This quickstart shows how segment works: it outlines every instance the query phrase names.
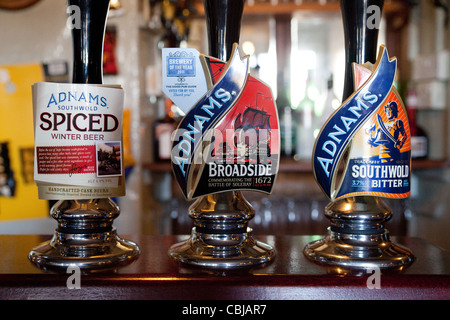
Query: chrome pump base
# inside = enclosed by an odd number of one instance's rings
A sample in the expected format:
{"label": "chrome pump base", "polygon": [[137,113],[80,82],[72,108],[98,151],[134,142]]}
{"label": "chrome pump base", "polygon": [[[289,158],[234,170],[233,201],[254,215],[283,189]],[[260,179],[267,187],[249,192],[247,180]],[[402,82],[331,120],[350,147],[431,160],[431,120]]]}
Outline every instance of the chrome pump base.
{"label": "chrome pump base", "polygon": [[340,273],[354,273],[360,271],[364,272],[371,268],[394,271],[401,271],[413,262],[415,258],[410,250],[391,242],[389,232],[384,228],[384,224],[392,217],[392,211],[378,197],[354,197],[332,202],[326,207],[325,214],[331,221],[327,236],[320,240],[309,243],[304,250],[305,256],[313,262],[331,268],[328,270]]}
{"label": "chrome pump base", "polygon": [[237,269],[258,266],[271,262],[275,256],[275,250],[269,245],[256,240],[252,236],[252,229],[248,227],[248,222],[254,217],[254,210],[250,203],[237,191],[226,192],[208,195],[198,199],[189,209],[189,215],[195,222],[189,239],[174,245],[169,249],[169,256],[176,261],[189,266],[211,269]]}
{"label": "chrome pump base", "polygon": [[58,226],[51,240],[40,244],[31,250],[28,257],[31,262],[43,270],[66,271],[68,267],[78,267],[84,271],[111,269],[131,263],[140,255],[140,249],[136,244],[130,241],[122,239],[117,235],[116,230],[112,225],[113,221],[119,214],[119,207],[111,199],[95,199],[93,200],[69,200],[59,201],[52,209],[52,215],[58,222]]}

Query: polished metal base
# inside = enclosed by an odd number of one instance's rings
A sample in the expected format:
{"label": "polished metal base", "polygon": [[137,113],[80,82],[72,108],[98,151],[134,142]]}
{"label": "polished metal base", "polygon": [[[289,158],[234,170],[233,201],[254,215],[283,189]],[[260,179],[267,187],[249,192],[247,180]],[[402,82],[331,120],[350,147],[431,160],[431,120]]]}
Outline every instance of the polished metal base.
{"label": "polished metal base", "polygon": [[275,256],[275,250],[269,245],[255,240],[252,236],[252,229],[248,227],[248,222],[254,215],[254,209],[237,190],[205,196],[197,200],[191,207],[189,211],[190,216],[194,221],[194,226],[189,240],[173,245],[169,250],[169,256],[176,261],[186,265],[211,269],[238,269],[259,266],[271,262]]}
{"label": "polished metal base", "polygon": [[230,235],[225,236],[221,235],[210,235],[197,233],[194,226],[191,236],[188,240],[179,243],[172,246],[169,251],[169,256],[180,263],[203,268],[226,269],[230,269],[247,268],[264,264],[271,262],[275,255],[275,251],[270,245],[255,240],[251,235],[251,229],[244,234]]}
{"label": "polished metal base", "polygon": [[388,230],[384,234],[373,236],[355,236],[338,234],[329,230],[329,234],[325,238],[309,243],[304,250],[306,257],[316,263],[330,267],[336,267],[344,270],[364,271],[368,269],[376,267],[381,269],[401,271],[414,261],[414,257],[410,250],[391,242]]}
{"label": "polished metal base", "polygon": [[113,269],[120,266],[127,264],[135,260],[140,255],[140,250],[138,246],[132,242],[120,238],[114,229],[109,232],[88,234],[69,234],[61,233],[56,231],[52,239],[33,248],[29,254],[29,260],[40,268],[46,270],[63,269],[63,271],[72,266],[76,266],[83,270]]}
{"label": "polished metal base", "polygon": [[357,197],[340,200],[329,204],[325,211],[326,216],[332,221],[325,238],[309,243],[304,250],[305,256],[315,263],[339,270],[344,273],[348,271],[357,272],[376,267],[384,270],[401,271],[412,263],[415,258],[410,250],[392,242],[389,233],[384,227],[384,223],[390,219],[392,215],[391,210],[378,198]]}
{"label": "polished metal base", "polygon": [[38,245],[30,251],[28,259],[40,269],[66,272],[68,267],[77,267],[86,272],[105,269],[112,269],[133,262],[140,254],[140,248],[135,243],[120,238],[112,225],[113,221],[119,214],[119,208],[114,202],[107,199],[78,200],[67,200],[59,201],[52,209],[52,215],[58,222],[58,226],[51,240]]}

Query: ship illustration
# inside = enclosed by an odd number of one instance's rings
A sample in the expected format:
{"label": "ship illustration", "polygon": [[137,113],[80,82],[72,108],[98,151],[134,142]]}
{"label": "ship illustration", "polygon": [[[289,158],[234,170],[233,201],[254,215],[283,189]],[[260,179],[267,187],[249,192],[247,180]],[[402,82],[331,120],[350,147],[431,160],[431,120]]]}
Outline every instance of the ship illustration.
{"label": "ship illustration", "polygon": [[264,163],[267,158],[270,157],[270,133],[271,129],[270,124],[270,119],[271,115],[262,110],[253,107],[247,106],[244,112],[238,114],[234,119],[232,124],[232,128],[234,131],[234,149],[225,142],[221,142],[218,149],[215,150],[214,155],[216,158],[226,156],[224,158],[235,157],[236,161],[255,162]]}
{"label": "ship illustration", "polygon": [[260,110],[256,108],[252,107],[247,107],[243,113],[238,115],[235,119],[234,123],[234,127],[235,131],[240,130],[246,130],[253,129],[259,131],[260,129],[264,129],[270,132],[270,119],[271,115],[267,114],[264,110]]}

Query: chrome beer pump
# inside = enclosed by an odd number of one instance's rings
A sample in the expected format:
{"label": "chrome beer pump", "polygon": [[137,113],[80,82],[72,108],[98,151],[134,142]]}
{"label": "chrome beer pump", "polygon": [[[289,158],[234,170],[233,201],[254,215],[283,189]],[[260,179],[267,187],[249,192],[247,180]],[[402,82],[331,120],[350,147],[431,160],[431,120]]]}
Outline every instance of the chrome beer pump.
{"label": "chrome beer pump", "polygon": [[[367,164],[365,169],[372,163],[382,166],[398,163],[410,171],[410,154],[402,149],[408,147],[396,138],[409,139],[409,129],[392,135],[394,128],[404,128],[408,126],[406,117],[388,130],[384,124],[395,121],[387,113],[391,106],[395,104],[397,114],[403,113],[401,100],[393,85],[395,70],[395,59],[389,59],[386,49],[382,45],[377,58],[378,27],[369,17],[373,9],[379,10],[381,16],[384,0],[340,0],[344,27],[346,50],[346,65],[343,104],[328,120],[316,141],[313,161],[316,179],[332,201],[325,207],[325,214],[331,223],[325,238],[309,243],[304,249],[305,256],[313,262],[327,267],[331,272],[346,273],[365,273],[365,268],[377,267],[383,270],[402,270],[414,261],[414,257],[410,250],[392,242],[385,224],[392,216],[392,211],[378,195],[390,197],[404,198],[409,196],[409,176],[400,180],[404,189],[395,190],[369,189],[376,184],[369,180],[346,179],[352,162],[356,169],[360,163]],[[334,159],[320,158],[323,154],[338,154],[338,143],[344,142],[344,135],[336,136],[336,128],[341,129],[344,118],[349,129],[365,116],[367,106],[367,126],[361,124],[361,129],[356,130],[353,136],[348,136],[347,147],[343,146],[341,156]],[[352,149],[352,144],[360,143],[356,139],[371,142],[363,146],[364,154],[352,157],[358,152]],[[344,172],[339,179],[333,178],[329,168],[335,164],[336,172],[344,168]],[[391,159],[381,158],[382,149],[391,151]],[[378,132],[377,140],[367,134],[372,130]],[[388,120],[370,120],[379,119],[386,112]],[[355,112],[354,105],[365,112]],[[376,96],[372,96],[377,90],[381,91]],[[374,149],[380,149],[378,157]],[[345,111],[352,112],[346,117]],[[323,170],[331,176],[323,175]],[[379,105],[377,111],[375,104]],[[399,196],[389,196],[395,194]]]}
{"label": "chrome beer pump", "polygon": [[[97,198],[93,199],[60,200],[51,208],[51,215],[59,223],[51,240],[34,247],[29,254],[29,260],[41,269],[65,271],[69,266],[77,266],[83,271],[106,269],[113,269],[119,266],[127,264],[135,260],[140,255],[140,249],[135,243],[119,238],[113,223],[120,213],[118,205],[109,198]],[[73,84],[90,84],[101,85],[103,78],[102,68],[103,42],[106,23],[110,0],[68,0],[68,5],[78,7],[80,14],[80,28],[74,28],[72,32],[74,60],[73,65]]]}
{"label": "chrome beer pump", "polygon": [[[249,221],[254,217],[255,212],[252,206],[244,197],[240,190],[230,190],[201,196],[189,207],[189,216],[195,221],[189,240],[173,245],[169,251],[169,256],[176,261],[185,265],[209,269],[239,269],[262,265],[273,260],[275,253],[274,249],[268,244],[255,240],[252,235],[252,230],[248,226]],[[244,6],[244,0],[204,0],[204,4],[209,38],[209,52],[211,56],[226,62],[233,54],[233,44],[239,42],[240,29]]]}

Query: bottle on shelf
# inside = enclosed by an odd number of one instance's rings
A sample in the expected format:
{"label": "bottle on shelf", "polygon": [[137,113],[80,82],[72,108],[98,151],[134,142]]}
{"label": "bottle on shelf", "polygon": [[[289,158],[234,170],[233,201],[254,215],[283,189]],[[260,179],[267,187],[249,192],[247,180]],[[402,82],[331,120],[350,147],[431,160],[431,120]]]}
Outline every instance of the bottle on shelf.
{"label": "bottle on shelf", "polygon": [[295,150],[295,128],[293,120],[293,116],[291,107],[287,105],[280,109],[280,114],[281,142],[281,155],[283,156],[290,157],[294,156]]}
{"label": "bottle on shelf", "polygon": [[318,126],[319,130],[325,124],[328,119],[340,105],[340,101],[339,100],[335,94],[333,88],[333,75],[330,75],[330,77],[327,82],[327,93],[323,109],[318,122]]}
{"label": "bottle on shelf", "polygon": [[317,120],[315,115],[316,109],[316,102],[311,95],[311,91],[314,90],[310,72],[307,78],[304,96],[295,111],[296,115],[296,141],[295,160],[305,160],[311,158],[315,140],[314,134],[317,124]]}
{"label": "bottle on shelf", "polygon": [[417,97],[416,93],[414,89],[409,89],[406,101],[408,118],[409,122],[411,138],[411,159],[424,159],[428,158],[429,148],[429,142],[428,137],[426,133],[423,128],[418,125],[416,115],[417,117]]}
{"label": "bottle on shelf", "polygon": [[281,156],[288,157],[293,157],[295,153],[295,131],[294,116],[289,97],[289,93],[286,88],[288,86],[283,86],[278,95],[277,99],[278,111],[280,122],[280,142],[281,146],[280,151]]}
{"label": "bottle on shelf", "polygon": [[160,109],[160,114],[163,113],[163,115],[158,117],[158,120],[156,120],[153,127],[154,151],[154,162],[166,162],[171,160],[172,144],[172,132],[176,129],[177,125],[177,121],[173,110],[173,104],[171,100],[166,98],[163,106],[162,113]]}

